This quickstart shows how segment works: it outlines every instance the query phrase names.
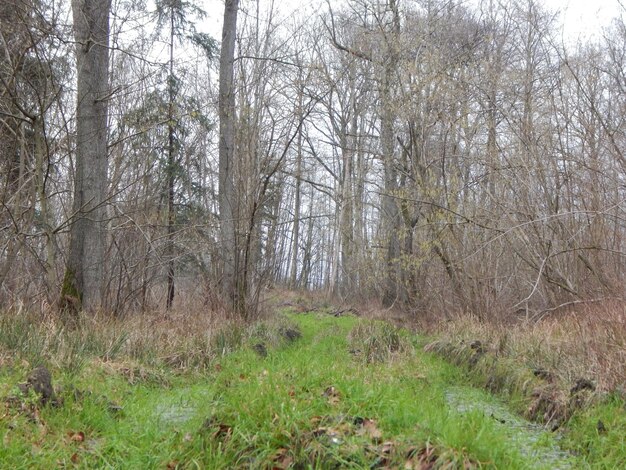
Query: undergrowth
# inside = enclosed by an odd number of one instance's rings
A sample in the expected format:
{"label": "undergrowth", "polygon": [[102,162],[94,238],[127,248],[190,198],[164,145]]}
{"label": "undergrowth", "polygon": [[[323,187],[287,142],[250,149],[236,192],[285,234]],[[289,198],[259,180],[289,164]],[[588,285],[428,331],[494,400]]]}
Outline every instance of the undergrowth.
{"label": "undergrowth", "polygon": [[91,360],[96,358],[105,362],[123,361],[138,362],[148,367],[164,367],[182,370],[201,370],[206,368],[219,357],[229,354],[254,341],[261,340],[274,347],[283,339],[282,332],[294,326],[283,316],[275,316],[269,319],[248,325],[238,321],[216,319],[209,315],[181,313],[151,316],[142,316],[120,319],[104,316],[82,316],[77,324],[69,326],[58,317],[9,312],[0,315],[0,356],[9,356],[23,360],[32,365],[47,364],[71,373],[77,373]]}
{"label": "undergrowth", "polygon": [[[0,416],[0,433],[3,437],[0,462],[11,468],[51,468],[71,466],[81,468],[406,468],[553,468],[545,458],[559,446],[553,433],[542,431],[530,440],[531,452],[507,433],[507,423],[497,415],[489,394],[470,387],[463,369],[414,347],[423,343],[419,337],[385,323],[348,316],[334,317],[330,308],[325,313],[277,315],[255,324],[221,323],[206,317],[163,316],[120,320],[89,318],[72,330],[53,320],[26,316],[13,325],[9,317],[0,319],[0,397],[5,401]],[[596,414],[574,414],[579,446],[570,445],[575,437],[565,439],[573,453],[562,458],[572,469],[593,466],[603,469],[624,461],[616,432],[623,421],[614,402],[615,419],[606,411],[602,418],[605,432],[595,440],[588,436]],[[54,405],[42,405],[33,394],[21,397],[19,384],[36,363],[46,363],[52,372],[56,394]],[[450,390],[468,397],[468,403],[484,402],[485,409],[461,406],[449,397]],[[523,374],[498,384],[501,389],[517,389],[525,380]],[[479,345],[468,343],[468,354],[475,354]]]}
{"label": "undergrowth", "polygon": [[[596,321],[574,318],[547,321],[537,324],[522,323],[513,327],[481,322],[465,317],[438,326],[435,336],[439,339],[424,346],[426,352],[433,352],[466,370],[470,382],[502,397],[521,414],[554,430],[559,429],[563,436],[562,446],[574,453],[582,456],[596,468],[626,468],[626,395],[623,390],[624,364],[616,362],[623,354],[624,337],[618,338],[615,332],[624,328],[617,317],[615,325],[603,326]],[[605,370],[599,366],[600,358],[604,358]]]}

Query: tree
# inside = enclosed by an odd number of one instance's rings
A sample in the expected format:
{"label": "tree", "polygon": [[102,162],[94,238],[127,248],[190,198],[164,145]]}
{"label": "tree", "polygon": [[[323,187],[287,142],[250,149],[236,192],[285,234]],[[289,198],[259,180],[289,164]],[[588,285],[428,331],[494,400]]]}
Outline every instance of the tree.
{"label": "tree", "polygon": [[229,306],[238,312],[244,307],[245,299],[241,298],[237,281],[237,238],[235,228],[236,211],[237,205],[235,198],[234,177],[235,147],[235,118],[234,71],[234,59],[238,9],[239,0],[225,0],[225,6],[219,69],[219,158],[219,203],[222,256],[222,278],[221,282],[222,292],[226,299]]}
{"label": "tree", "polygon": [[165,24],[169,27],[168,42],[169,53],[168,62],[167,91],[167,161],[166,165],[167,181],[166,185],[167,213],[167,254],[167,284],[166,309],[171,309],[175,294],[175,254],[174,238],[176,226],[176,185],[177,175],[180,165],[180,136],[181,130],[179,124],[178,107],[180,83],[175,71],[175,43],[176,39],[182,40],[186,33],[191,33],[190,38],[195,42],[200,44],[208,55],[212,54],[213,42],[209,39],[196,34],[187,17],[192,14],[201,17],[205,13],[191,3],[180,0],[158,0],[157,4],[158,28]]}
{"label": "tree", "polygon": [[76,115],[76,154],[74,184],[73,219],[70,231],[70,251],[63,285],[61,302],[67,307],[75,308],[79,306],[86,310],[93,311],[104,307],[103,288],[103,269],[105,261],[107,176],[108,160],[107,137],[107,113],[110,90],[108,85],[109,69],[109,14],[112,0],[72,0],[72,7],[76,45],[77,78]]}
{"label": "tree", "polygon": [[[53,157],[55,144],[54,114],[63,106],[65,84],[61,82],[61,77],[68,75],[64,56],[66,51],[60,43],[61,32],[56,29],[57,11],[51,3],[38,0],[11,0],[0,15],[0,96],[0,169],[2,167],[0,205],[3,209],[0,215],[0,223],[4,228],[0,241],[0,290],[12,296],[21,290],[23,297],[32,285],[48,299],[59,294],[56,285],[56,235],[53,231],[54,222],[51,174],[56,164]],[[27,273],[21,268],[34,261],[39,268]],[[41,229],[33,234],[33,228]],[[43,286],[38,282],[44,279]]]}

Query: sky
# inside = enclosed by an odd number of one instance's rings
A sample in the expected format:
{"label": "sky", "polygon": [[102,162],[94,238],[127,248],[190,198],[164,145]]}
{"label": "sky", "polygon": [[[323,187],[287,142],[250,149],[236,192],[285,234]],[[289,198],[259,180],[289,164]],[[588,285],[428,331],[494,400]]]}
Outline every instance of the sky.
{"label": "sky", "polygon": [[626,1],[621,2],[624,6],[622,7],[619,0],[543,0],[544,4],[549,8],[553,10],[557,10],[561,12],[561,18],[564,28],[564,35],[569,40],[573,40],[597,37],[601,34],[601,30],[603,26],[608,26],[613,18],[626,14]]}
{"label": "sky", "polygon": [[[538,0],[550,9],[561,12],[561,19],[564,29],[564,36],[565,42],[573,42],[600,36],[602,27],[609,25],[612,19],[621,15],[626,16],[626,0]],[[202,29],[214,35],[217,39],[221,39],[221,18],[223,14],[224,0],[200,0],[208,14],[204,22]],[[313,15],[318,12],[326,9],[325,0],[273,0],[276,6],[289,12],[296,10],[308,10]],[[251,1],[241,0],[241,5],[252,5]],[[340,4],[342,0],[330,0],[330,4]],[[262,4],[269,4],[270,0],[261,0]]]}

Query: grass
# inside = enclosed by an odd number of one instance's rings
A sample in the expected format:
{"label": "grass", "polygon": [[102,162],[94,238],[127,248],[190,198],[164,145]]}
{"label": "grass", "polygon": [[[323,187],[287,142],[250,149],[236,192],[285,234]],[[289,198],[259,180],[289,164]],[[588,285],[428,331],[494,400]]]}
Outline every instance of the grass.
{"label": "grass", "polygon": [[[8,468],[355,468],[551,468],[542,457],[558,446],[554,434],[533,430],[532,453],[506,431],[507,425],[499,415],[504,406],[482,390],[472,388],[462,369],[434,355],[421,353],[421,339],[389,325],[348,316],[336,318],[327,314],[283,314],[251,326],[233,325],[199,333],[198,328],[180,329],[181,337],[168,319],[170,336],[161,340],[158,325],[148,331],[138,322],[134,331],[125,323],[69,331],[24,323],[20,328],[1,330],[0,398],[16,395],[16,387],[38,360],[50,366],[63,403],[60,407],[39,406],[35,397],[8,400],[0,411],[0,462]],[[601,437],[614,454],[602,447],[604,441],[585,439],[597,415],[577,415],[576,429],[580,434],[580,457],[568,457],[574,468],[602,467],[622,460],[624,452],[614,431],[620,425],[613,418],[620,403],[615,400],[613,416],[607,408],[602,416],[609,432]],[[450,389],[472,406],[450,401]],[[267,357],[257,352],[259,343],[267,350]]]}
{"label": "grass", "polygon": [[[507,401],[519,413],[550,428],[558,427],[562,435],[560,443],[562,448],[580,457],[588,465],[594,468],[626,468],[626,393],[624,389],[625,345],[626,331],[622,315],[610,310],[602,316],[613,319],[612,323],[580,315],[532,324],[520,324],[513,327],[475,321],[466,317],[438,325],[433,336],[439,339],[424,347],[467,371],[470,382],[475,386],[486,389]],[[577,384],[581,379],[590,384],[590,389],[577,390]],[[475,350],[475,344],[480,344],[480,351]]]}

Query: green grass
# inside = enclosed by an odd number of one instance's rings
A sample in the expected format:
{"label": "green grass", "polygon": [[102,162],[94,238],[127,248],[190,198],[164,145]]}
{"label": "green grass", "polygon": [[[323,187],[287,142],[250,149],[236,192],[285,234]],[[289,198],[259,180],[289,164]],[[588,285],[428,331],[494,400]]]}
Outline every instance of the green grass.
{"label": "green grass", "polygon": [[594,467],[610,469],[626,468],[626,406],[623,399],[615,396],[609,396],[604,400],[575,414],[568,424],[568,431],[565,435],[563,446],[572,452],[582,456],[585,460],[593,463]]}
{"label": "green grass", "polygon": [[[65,466],[80,468],[383,468],[419,468],[419,464],[433,463],[444,468],[552,468],[541,456],[557,447],[553,434],[536,432],[535,453],[530,454],[492,411],[504,408],[483,391],[472,389],[460,369],[414,347],[418,339],[385,325],[349,317],[335,318],[328,315],[302,314],[274,323],[257,325],[246,335],[237,335],[238,348],[229,347],[234,341],[216,336],[213,340],[225,355],[212,357],[204,369],[187,370],[87,359],[76,370],[57,372],[54,384],[63,386],[63,406],[39,408],[33,403],[7,404],[0,413],[0,468],[55,468]],[[0,396],[8,397],[31,366],[16,360],[0,369]],[[573,469],[589,466],[585,459],[607,465],[622,457],[597,451],[570,458]],[[291,343],[281,338],[281,329],[295,321],[303,337]],[[450,401],[449,389],[468,396],[471,403],[486,403],[481,407],[464,407]],[[268,346],[267,358],[256,353],[251,347],[260,341]],[[583,434],[591,421],[581,417],[580,429]],[[620,443],[614,434],[607,434],[613,440],[609,444],[617,449]],[[600,440],[586,446],[600,449]],[[606,415],[607,428],[616,424]]]}

